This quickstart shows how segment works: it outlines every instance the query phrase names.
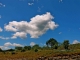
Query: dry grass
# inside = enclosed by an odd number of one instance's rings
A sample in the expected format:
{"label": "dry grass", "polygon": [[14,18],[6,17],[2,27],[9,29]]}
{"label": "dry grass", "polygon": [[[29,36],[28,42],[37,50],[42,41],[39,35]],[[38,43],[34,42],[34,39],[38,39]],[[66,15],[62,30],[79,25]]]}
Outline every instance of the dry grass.
{"label": "dry grass", "polygon": [[52,56],[65,55],[69,55],[76,54],[80,54],[80,49],[78,49],[73,51],[71,50],[66,51],[64,50],[40,50],[37,52],[32,51],[32,50],[24,52],[15,52],[15,54],[11,54],[11,52],[6,52],[5,54],[1,52],[0,53],[0,59],[4,59],[5,60],[7,58],[12,59],[16,58],[14,59],[25,58],[33,59],[31,58],[35,59],[41,56],[52,57]]}

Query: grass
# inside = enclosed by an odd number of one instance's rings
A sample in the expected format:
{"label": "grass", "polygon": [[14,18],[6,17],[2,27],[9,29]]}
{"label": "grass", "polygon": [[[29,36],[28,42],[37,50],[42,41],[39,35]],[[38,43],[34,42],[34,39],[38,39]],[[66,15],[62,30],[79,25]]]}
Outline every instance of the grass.
{"label": "grass", "polygon": [[66,55],[79,54],[80,53],[80,49],[75,50],[71,51],[73,50],[40,50],[37,52],[30,50],[31,51],[21,52],[15,52],[17,53],[12,55],[11,52],[6,52],[5,54],[1,52],[0,53],[0,58],[4,59],[9,58],[13,59],[16,58],[27,58],[31,59],[34,58],[35,59],[41,56],[44,56],[49,57],[61,55],[62,57],[62,55]]}
{"label": "grass", "polygon": [[33,50],[27,50],[24,52],[18,51],[14,51],[15,53],[16,54],[12,54],[12,52],[7,52],[3,53],[5,52],[0,52],[0,59],[5,60],[7,59],[5,58],[12,59],[16,58],[14,59],[19,58],[17,59],[22,58],[29,58],[29,60],[33,58],[35,60],[35,59],[40,57],[43,56],[49,57],[58,56],[71,55],[80,55],[80,44],[74,44],[76,45],[71,45],[69,46],[69,50],[66,50],[61,47],[62,48],[56,49],[47,49],[49,50],[45,49],[41,50],[42,49],[38,49],[38,51],[36,52]]}

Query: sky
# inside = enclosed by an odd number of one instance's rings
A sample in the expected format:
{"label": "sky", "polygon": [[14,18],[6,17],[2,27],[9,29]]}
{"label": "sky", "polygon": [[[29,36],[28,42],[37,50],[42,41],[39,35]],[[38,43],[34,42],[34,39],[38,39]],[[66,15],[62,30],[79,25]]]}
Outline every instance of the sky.
{"label": "sky", "polygon": [[44,46],[47,40],[51,39],[49,38],[53,38],[55,39],[59,42],[61,43],[65,40],[69,40],[71,44],[75,44],[80,42],[80,0],[0,0],[0,48],[5,49],[14,48],[16,46],[23,46],[28,45],[32,46],[36,44],[39,44],[40,46]]}

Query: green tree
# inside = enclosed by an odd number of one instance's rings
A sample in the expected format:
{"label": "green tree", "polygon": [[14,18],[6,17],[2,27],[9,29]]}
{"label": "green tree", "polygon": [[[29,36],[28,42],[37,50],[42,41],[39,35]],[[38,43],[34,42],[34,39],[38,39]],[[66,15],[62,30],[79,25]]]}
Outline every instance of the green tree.
{"label": "green tree", "polygon": [[64,40],[63,45],[65,49],[68,49],[69,45],[69,40]]}
{"label": "green tree", "polygon": [[22,47],[16,46],[15,49],[18,50],[22,50],[24,48]]}
{"label": "green tree", "polygon": [[16,51],[13,49],[7,49],[9,50],[5,50],[8,51]]}
{"label": "green tree", "polygon": [[27,50],[31,50],[31,46],[24,46],[24,49]]}
{"label": "green tree", "polygon": [[2,52],[3,51],[0,47],[0,52]]}
{"label": "green tree", "polygon": [[58,44],[55,44],[54,47],[54,49],[57,49],[58,48]]}
{"label": "green tree", "polygon": [[40,49],[41,47],[37,44],[33,46],[32,49]]}
{"label": "green tree", "polygon": [[58,44],[57,40],[53,38],[50,38],[46,43],[47,47],[49,47],[53,48],[57,46]]}

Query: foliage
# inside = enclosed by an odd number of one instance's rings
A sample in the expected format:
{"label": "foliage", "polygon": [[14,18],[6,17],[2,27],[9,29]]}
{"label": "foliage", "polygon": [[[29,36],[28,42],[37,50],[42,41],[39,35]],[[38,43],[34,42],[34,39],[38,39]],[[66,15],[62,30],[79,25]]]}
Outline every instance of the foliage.
{"label": "foliage", "polygon": [[16,53],[15,52],[11,52],[12,55]]}
{"label": "foliage", "polygon": [[37,44],[33,46],[32,49],[40,49],[41,47]]}
{"label": "foliage", "polygon": [[2,52],[3,51],[0,47],[0,52]]}
{"label": "foliage", "polygon": [[38,52],[38,49],[35,49],[35,52]]}
{"label": "foliage", "polygon": [[58,48],[58,44],[55,44],[54,47],[54,49],[57,49]]}
{"label": "foliage", "polygon": [[22,48],[21,52],[25,52],[27,50],[23,49]]}
{"label": "foliage", "polygon": [[16,51],[13,49],[7,49],[9,50],[5,50],[8,51]]}
{"label": "foliage", "polygon": [[47,47],[51,47],[52,48],[56,47],[58,43],[56,39],[52,38],[50,38],[46,43]]}
{"label": "foliage", "polygon": [[63,45],[65,49],[68,49],[69,45],[69,40],[64,40]]}
{"label": "foliage", "polygon": [[22,50],[24,48],[22,47],[16,46],[15,49],[18,50]]}
{"label": "foliage", "polygon": [[27,50],[31,50],[31,46],[24,46],[24,49]]}

